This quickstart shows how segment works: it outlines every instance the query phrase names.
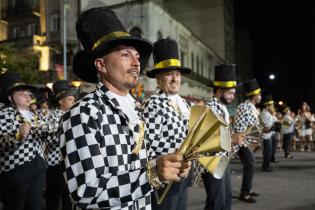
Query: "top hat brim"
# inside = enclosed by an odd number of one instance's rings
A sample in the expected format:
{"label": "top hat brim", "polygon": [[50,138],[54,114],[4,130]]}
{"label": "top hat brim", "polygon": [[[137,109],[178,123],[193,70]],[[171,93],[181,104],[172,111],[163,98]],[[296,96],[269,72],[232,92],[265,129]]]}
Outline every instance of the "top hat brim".
{"label": "top hat brim", "polygon": [[155,78],[156,75],[167,72],[174,70],[179,70],[181,74],[189,74],[191,73],[191,69],[186,67],[170,66],[171,67],[160,68],[156,68],[146,72],[146,75],[150,78]]}
{"label": "top hat brim", "polygon": [[59,95],[55,96],[51,99],[52,102],[56,102],[56,103],[61,99],[68,96],[72,96],[77,97],[78,95],[78,90],[74,88],[71,88],[67,90],[63,93]]}
{"label": "top hat brim", "polygon": [[32,92],[33,94],[37,93],[35,92],[38,91],[38,88],[32,85],[24,84],[20,84],[22,85],[19,85],[11,87],[8,89],[4,91],[4,97],[6,97],[10,96],[13,92],[21,90],[28,90]]}
{"label": "top hat brim", "polygon": [[144,39],[136,37],[118,37],[118,38],[107,41],[105,44],[101,45],[92,51],[84,50],[79,51],[74,57],[73,66],[73,70],[76,75],[82,80],[91,83],[98,83],[97,70],[94,64],[94,60],[98,57],[104,56],[105,55],[120,45],[131,46],[135,48],[139,52],[140,56],[140,70],[144,69],[148,62],[153,49],[152,43]]}

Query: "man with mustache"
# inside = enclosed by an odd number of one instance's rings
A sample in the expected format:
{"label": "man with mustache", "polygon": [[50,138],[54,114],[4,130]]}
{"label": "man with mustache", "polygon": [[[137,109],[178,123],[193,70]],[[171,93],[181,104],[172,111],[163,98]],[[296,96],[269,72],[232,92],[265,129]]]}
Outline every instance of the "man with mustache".
{"label": "man with mustache", "polygon": [[[214,96],[209,100],[207,104],[213,112],[225,122],[228,127],[230,124],[230,116],[226,106],[232,103],[235,99],[236,85],[237,85],[236,78],[235,65],[223,64],[215,66],[215,77],[214,81],[209,85],[214,88]],[[205,210],[231,210],[232,192],[230,176],[230,169],[229,165],[228,165],[222,178],[220,179],[215,178],[213,175],[206,170],[202,170],[201,166],[197,169],[201,175],[205,188],[207,196],[206,199]],[[237,134],[233,133],[231,137],[232,144],[238,144],[243,142],[244,138],[244,134]]]}
{"label": "man with mustache", "polygon": [[[169,38],[165,39],[161,39],[154,43],[154,49],[153,53],[154,63],[154,69],[147,72],[147,76],[151,78],[156,78],[158,89],[157,93],[151,96],[143,105],[143,116],[145,120],[148,131],[146,135],[150,145],[157,155],[164,155],[173,153],[178,149],[185,138],[188,130],[188,124],[190,109],[185,100],[178,93],[181,83],[181,74],[186,74],[191,72],[190,68],[182,67],[180,63],[178,51],[178,46],[175,40]],[[153,210],[163,209],[176,210],[185,210],[187,203],[187,189],[189,180],[185,179],[184,181],[175,183],[174,184],[161,205],[157,204],[156,195],[153,195]],[[184,163],[188,166],[190,163]]]}
{"label": "man with mustache", "polygon": [[71,197],[77,209],[121,209],[125,210],[132,209],[151,209],[151,200],[150,195],[153,188],[158,188],[162,181],[169,181],[176,180],[188,173],[189,167],[184,167],[184,171],[180,171],[182,156],[173,154],[156,157],[147,145],[145,138],[145,125],[135,108],[135,102],[128,92],[137,85],[140,69],[144,68],[152,51],[152,43],[144,39],[130,36],[114,12],[104,7],[90,9],[82,13],[76,24],[77,35],[84,48],[76,54],[73,64],[74,73],[84,81],[97,84],[96,90],[85,96],[68,111],[63,116],[60,127],[60,133],[62,164],[62,169]]}

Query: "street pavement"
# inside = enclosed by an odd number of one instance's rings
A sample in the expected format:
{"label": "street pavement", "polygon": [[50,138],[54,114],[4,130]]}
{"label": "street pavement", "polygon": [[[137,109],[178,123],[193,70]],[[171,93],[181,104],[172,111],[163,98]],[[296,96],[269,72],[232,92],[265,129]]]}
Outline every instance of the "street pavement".
{"label": "street pavement", "polygon": [[[236,197],[238,196],[241,183],[242,173],[242,166],[239,159],[234,159],[231,164],[232,176],[233,197],[235,197],[232,202],[232,210],[302,210],[315,210],[315,152],[293,152],[294,159],[283,159],[283,152],[278,152],[277,156],[279,161],[281,162],[272,164],[273,170],[272,172],[262,172],[261,167],[262,159],[260,150],[255,154],[256,158],[256,172],[253,185],[253,190],[261,195],[256,198],[258,203],[250,204],[239,201]],[[198,188],[192,187],[189,190],[188,210],[203,210],[206,194],[201,181]],[[0,202],[0,210],[2,210],[2,206]]]}
{"label": "street pavement", "polygon": [[[232,210],[243,210],[247,209],[260,210],[315,210],[315,152],[292,152],[293,159],[285,159],[283,156],[283,152],[278,152],[277,157],[280,163],[272,163],[273,172],[264,172],[261,170],[262,160],[261,150],[255,153],[256,159],[256,171],[254,179],[253,188],[255,192],[260,194],[260,196],[254,198],[258,201],[252,205],[238,200],[237,198],[240,189],[242,176],[242,166],[239,159],[234,159],[231,164],[232,176],[233,199],[232,204]],[[203,210],[206,194],[201,181],[198,188],[191,187],[189,191],[188,210]]]}

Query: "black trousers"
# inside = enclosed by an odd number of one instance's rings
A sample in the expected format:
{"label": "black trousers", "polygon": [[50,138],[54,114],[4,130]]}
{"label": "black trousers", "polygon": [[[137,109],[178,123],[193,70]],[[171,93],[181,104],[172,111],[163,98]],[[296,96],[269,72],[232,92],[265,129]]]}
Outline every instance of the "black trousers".
{"label": "black trousers", "polygon": [[49,166],[47,167],[46,176],[46,193],[45,197],[46,201],[46,210],[56,210],[60,209],[60,205],[62,210],[70,210],[72,209],[71,204],[72,206],[71,202],[65,182],[62,174],[61,167],[59,164],[54,166]]}
{"label": "black trousers", "polygon": [[40,156],[36,156],[33,160],[24,164],[13,169],[8,172],[1,173],[0,178],[1,185],[2,191],[4,210],[42,210],[42,197],[45,175],[46,164],[44,160]]}
{"label": "black trousers", "polygon": [[255,159],[252,153],[249,149],[248,147],[241,147],[238,153],[240,157],[241,162],[243,165],[243,173],[241,189],[241,193],[245,194],[250,192],[252,189],[252,185],[255,169]]}
{"label": "black trousers", "polygon": [[152,202],[152,210],[187,210],[188,187],[191,181],[190,178],[192,177],[188,177],[181,182],[174,182],[172,187],[161,204],[157,204],[155,192],[153,192],[151,196]]}
{"label": "black trousers", "polygon": [[207,196],[206,199],[205,210],[231,210],[232,194],[231,180],[230,173],[230,168],[229,163],[228,165],[222,178],[223,179],[217,179],[213,177],[213,175],[208,172],[202,174],[202,177],[204,184]]}
{"label": "black trousers", "polygon": [[262,168],[264,169],[268,169],[270,168],[270,164],[272,155],[272,139],[263,139],[263,159]]}
{"label": "black trousers", "polygon": [[276,159],[276,154],[278,142],[278,135],[279,137],[278,133],[276,133],[272,136],[271,141],[272,139],[272,148],[271,161],[275,161]]}
{"label": "black trousers", "polygon": [[292,133],[287,133],[289,134],[284,134],[283,137],[283,142],[284,156],[287,157],[288,157],[288,156],[290,152],[290,146],[292,137]]}

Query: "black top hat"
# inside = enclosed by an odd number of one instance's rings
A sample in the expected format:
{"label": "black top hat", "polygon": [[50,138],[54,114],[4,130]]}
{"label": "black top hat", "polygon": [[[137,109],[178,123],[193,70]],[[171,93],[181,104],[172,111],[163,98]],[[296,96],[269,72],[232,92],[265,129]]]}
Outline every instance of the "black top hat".
{"label": "black top hat", "polygon": [[262,104],[265,106],[269,105],[274,104],[274,102],[272,97],[273,96],[269,94],[262,97]]}
{"label": "black top hat", "polygon": [[215,66],[215,70],[214,81],[211,81],[209,85],[207,85],[211,87],[228,88],[236,88],[237,84],[236,79],[236,75],[235,64],[220,64]]}
{"label": "black top hat", "polygon": [[35,86],[24,83],[22,79],[18,73],[14,72],[5,72],[7,73],[0,74],[0,87],[2,90],[3,97],[5,100],[9,96],[15,91],[24,90],[28,90],[34,93],[35,93],[37,89]]}
{"label": "black top hat", "polygon": [[70,86],[68,81],[64,80],[59,80],[55,82],[54,82],[52,87],[53,89],[54,95],[52,99],[52,101],[56,103],[57,102],[61,99],[68,96],[72,96],[76,97],[78,95],[78,91],[77,89]]}
{"label": "black top hat", "polygon": [[78,77],[84,81],[92,83],[97,83],[98,81],[96,68],[93,61],[97,58],[105,55],[115,48],[120,45],[132,46],[136,48],[140,55],[140,63],[141,71],[145,67],[149,59],[153,49],[152,43],[149,41],[142,38],[130,36],[114,12],[104,7],[97,8],[93,8],[83,12],[77,21],[76,26],[77,35],[84,48],[75,55],[73,63],[73,71]]}
{"label": "black top hat", "polygon": [[146,72],[146,75],[151,78],[155,78],[156,75],[162,73],[173,70],[178,70],[182,73],[185,74],[189,74],[191,71],[191,69],[186,67],[182,67],[179,58],[178,45],[175,40],[168,38],[164,39],[161,39],[155,42],[154,45],[153,55],[154,63],[154,69],[151,70]]}
{"label": "black top hat", "polygon": [[52,95],[52,91],[47,87],[41,87],[41,89],[40,87],[35,95],[37,102],[35,102],[39,105],[45,102],[48,102],[49,101],[49,97]]}
{"label": "black top hat", "polygon": [[246,96],[250,97],[251,96],[255,96],[261,94],[262,91],[256,79],[252,79],[243,83],[243,87],[246,94]]}

